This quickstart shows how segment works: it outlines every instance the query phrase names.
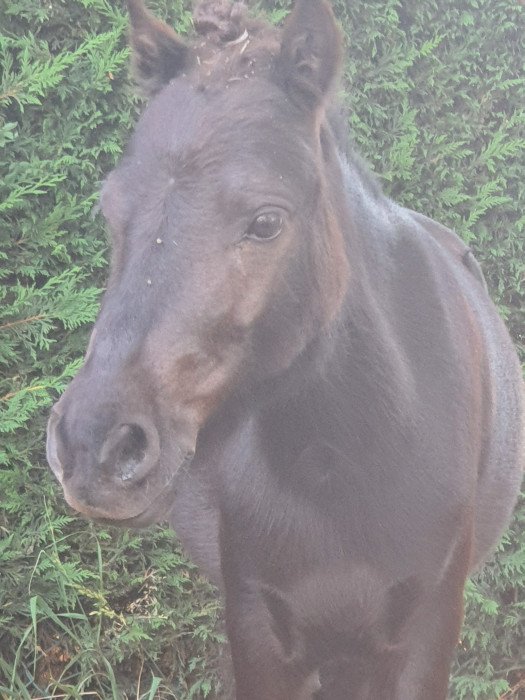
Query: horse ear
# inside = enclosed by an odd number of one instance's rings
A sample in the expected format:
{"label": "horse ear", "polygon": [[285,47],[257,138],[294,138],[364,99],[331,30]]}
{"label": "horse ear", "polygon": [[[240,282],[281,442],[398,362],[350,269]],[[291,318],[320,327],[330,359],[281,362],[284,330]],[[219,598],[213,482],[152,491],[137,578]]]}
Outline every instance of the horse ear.
{"label": "horse ear", "polygon": [[306,107],[312,110],[319,106],[330,89],[339,71],[342,54],[342,35],[336,24],[331,8],[325,0],[298,0],[284,27],[280,54],[277,61],[278,76],[290,98],[302,107]]}
{"label": "horse ear", "polygon": [[191,63],[192,51],[176,34],[170,27],[150,14],[145,7],[143,0],[127,0],[131,23],[130,43],[132,48],[132,70],[133,76],[141,92],[149,97],[157,92],[174,77],[184,71]]}

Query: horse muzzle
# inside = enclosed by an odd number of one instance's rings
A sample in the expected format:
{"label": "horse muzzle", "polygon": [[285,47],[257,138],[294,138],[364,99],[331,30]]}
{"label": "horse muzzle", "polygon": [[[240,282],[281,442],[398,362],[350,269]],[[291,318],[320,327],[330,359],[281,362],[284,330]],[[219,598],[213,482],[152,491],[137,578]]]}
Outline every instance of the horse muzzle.
{"label": "horse muzzle", "polygon": [[74,509],[91,518],[122,525],[144,525],[163,519],[169,509],[176,486],[176,477],[179,470],[188,467],[194,455],[196,436],[192,439],[187,435],[182,435],[180,430],[166,431],[162,439],[153,420],[144,412],[122,416],[112,410],[102,410],[96,415],[79,416],[79,411],[65,409],[62,399],[52,410],[47,429],[47,459],[52,470],[62,486],[66,500]]}

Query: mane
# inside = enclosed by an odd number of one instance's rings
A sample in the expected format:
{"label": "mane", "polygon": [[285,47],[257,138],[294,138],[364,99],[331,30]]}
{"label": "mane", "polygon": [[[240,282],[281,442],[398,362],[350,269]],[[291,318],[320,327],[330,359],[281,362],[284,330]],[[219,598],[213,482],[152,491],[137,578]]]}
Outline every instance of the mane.
{"label": "mane", "polygon": [[264,21],[251,16],[243,3],[226,0],[204,0],[194,10],[193,21],[197,36],[194,46],[197,56],[198,71],[201,87],[227,83],[257,76],[262,77],[268,76],[273,68],[274,60],[280,50],[280,42],[281,30]]}

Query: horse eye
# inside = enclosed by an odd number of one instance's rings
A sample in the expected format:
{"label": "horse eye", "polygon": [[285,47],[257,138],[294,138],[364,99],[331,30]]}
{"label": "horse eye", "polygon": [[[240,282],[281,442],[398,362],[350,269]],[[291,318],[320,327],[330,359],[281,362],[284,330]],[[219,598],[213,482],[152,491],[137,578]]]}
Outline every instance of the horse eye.
{"label": "horse eye", "polygon": [[280,214],[273,212],[269,212],[258,215],[251,223],[246,233],[246,237],[257,240],[266,241],[274,239],[281,233],[283,226],[283,219]]}

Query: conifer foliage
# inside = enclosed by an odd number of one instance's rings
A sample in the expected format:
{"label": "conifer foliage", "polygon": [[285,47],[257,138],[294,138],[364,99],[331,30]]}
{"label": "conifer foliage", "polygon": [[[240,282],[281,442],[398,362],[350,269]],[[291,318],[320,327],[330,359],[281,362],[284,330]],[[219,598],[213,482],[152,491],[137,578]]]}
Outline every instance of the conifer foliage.
{"label": "conifer foliage", "polygon": [[[209,585],[183,556],[169,531],[160,527],[141,532],[104,530],[71,515],[44,460],[44,431],[48,410],[79,367],[107,273],[107,239],[97,205],[97,191],[104,177],[114,165],[142,107],[128,81],[127,18],[122,1],[95,0],[15,0],[0,7],[0,697],[22,699],[45,697],[153,698],[199,698],[220,696],[220,683],[215,672],[220,651],[219,605]],[[525,79],[523,73],[524,4],[519,0],[332,0],[347,41],[343,101],[347,106],[351,136],[393,198],[456,229],[475,251],[485,271],[491,291],[525,360]],[[515,699],[525,684],[525,506],[521,502],[510,529],[492,562],[467,585],[465,624],[450,692],[456,700]],[[190,8],[180,0],[150,0],[149,7],[181,32],[192,32]],[[252,8],[279,23],[288,10],[288,0],[261,0]]]}

